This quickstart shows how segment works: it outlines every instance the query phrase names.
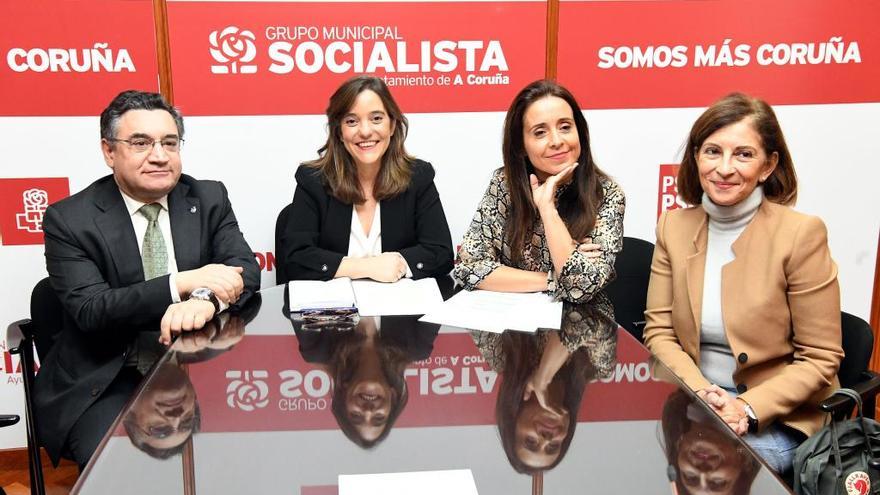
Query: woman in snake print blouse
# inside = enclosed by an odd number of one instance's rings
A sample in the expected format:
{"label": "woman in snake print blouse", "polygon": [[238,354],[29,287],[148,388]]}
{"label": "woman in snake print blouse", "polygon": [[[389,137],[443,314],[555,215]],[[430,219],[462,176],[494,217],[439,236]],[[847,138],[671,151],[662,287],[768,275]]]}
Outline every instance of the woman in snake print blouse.
{"label": "woman in snake print blouse", "polygon": [[594,164],[590,151],[588,126],[577,102],[569,91],[552,81],[540,80],[530,84],[519,93],[509,108],[505,121],[503,143],[504,166],[495,171],[463,240],[453,278],[467,290],[480,289],[513,292],[548,291],[558,299],[576,303],[610,304],[601,291],[613,278],[615,256],[622,248],[623,223],[625,199],[621,188]]}

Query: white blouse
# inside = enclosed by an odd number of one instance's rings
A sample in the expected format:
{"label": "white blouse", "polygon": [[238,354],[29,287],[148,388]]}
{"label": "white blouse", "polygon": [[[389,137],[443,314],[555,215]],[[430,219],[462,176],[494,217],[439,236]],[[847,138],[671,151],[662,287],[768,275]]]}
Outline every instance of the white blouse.
{"label": "white blouse", "polygon": [[352,205],[352,215],[350,235],[348,257],[356,258],[360,258],[379,255],[382,253],[380,204],[377,201],[369,234],[365,235],[363,227],[361,223],[355,207]]}
{"label": "white blouse", "polygon": [[[375,256],[382,254],[380,203],[377,202],[369,233],[365,235],[364,230],[355,207],[352,205],[352,217],[348,252],[347,256],[353,258],[361,258]],[[412,278],[413,275],[408,264],[404,259],[406,267],[406,274],[403,278]]]}

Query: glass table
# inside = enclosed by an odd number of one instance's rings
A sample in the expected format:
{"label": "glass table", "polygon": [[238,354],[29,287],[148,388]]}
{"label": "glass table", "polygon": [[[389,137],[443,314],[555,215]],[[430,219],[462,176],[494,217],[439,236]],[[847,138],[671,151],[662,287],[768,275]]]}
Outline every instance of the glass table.
{"label": "glass table", "polygon": [[[74,488],[73,493],[182,494],[281,493],[303,495],[337,495],[340,475],[470,470],[479,495],[526,494],[695,493],[772,495],[791,492],[732,431],[638,342],[596,307],[565,305],[561,331],[485,333],[419,322],[415,316],[362,317],[359,321],[306,323],[287,312],[285,286],[268,288],[241,314],[221,317],[202,330],[181,335],[160,360],[118,418]],[[562,348],[567,353],[562,365],[547,365]]]}

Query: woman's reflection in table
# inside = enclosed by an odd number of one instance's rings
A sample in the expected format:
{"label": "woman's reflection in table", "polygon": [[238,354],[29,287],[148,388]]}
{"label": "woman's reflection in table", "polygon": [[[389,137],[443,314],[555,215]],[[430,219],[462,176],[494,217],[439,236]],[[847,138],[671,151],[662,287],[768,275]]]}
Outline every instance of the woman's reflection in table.
{"label": "woman's reflection in table", "polygon": [[123,419],[123,426],[132,444],[141,451],[157,459],[167,459],[183,451],[184,445],[200,428],[201,416],[196,392],[186,370],[185,364],[207,360],[231,348],[243,338],[246,321],[236,314],[213,320],[200,330],[184,333],[175,341],[168,359],[160,362],[149,382],[135,400]]}
{"label": "woman's reflection in table", "polygon": [[472,332],[473,339],[485,359],[500,375],[500,386],[496,404],[496,420],[504,451],[512,467],[519,473],[534,475],[554,468],[565,456],[575,434],[578,412],[586,385],[590,380],[609,376],[615,363],[617,326],[613,319],[613,310],[606,300],[599,304],[565,305],[560,331],[540,331],[534,334],[510,331],[499,334],[483,332]]}
{"label": "woman's reflection in table", "polygon": [[760,467],[758,461],[752,456],[729,428],[696,398],[680,390],[672,393],[665,403],[662,418],[662,443],[669,466],[667,470],[672,487],[674,495],[745,495],[750,493],[752,484]]}
{"label": "woman's reflection in table", "polygon": [[340,428],[349,440],[363,448],[371,448],[385,440],[407,403],[408,392],[404,374],[406,368],[411,362],[428,357],[433,349],[433,342],[439,330],[439,325],[417,322],[417,317],[360,317],[357,322],[331,322],[294,324],[303,358],[308,362],[321,364],[334,381],[331,410]]}

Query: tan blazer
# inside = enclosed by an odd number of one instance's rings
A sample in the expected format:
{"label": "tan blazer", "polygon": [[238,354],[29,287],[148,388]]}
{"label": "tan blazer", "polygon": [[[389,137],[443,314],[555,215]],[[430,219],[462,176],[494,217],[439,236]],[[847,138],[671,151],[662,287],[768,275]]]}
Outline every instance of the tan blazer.
{"label": "tan blazer", "polygon": [[[825,420],[815,405],[839,387],[836,375],[842,355],[839,292],[836,264],[831,259],[825,226],[820,219],[796,212],[790,208],[764,200],[752,221],[732,245],[735,259],[722,268],[722,312],[727,338],[737,363],[733,378],[742,399],[752,406],[762,428],[778,419],[808,435],[818,430]],[[647,301],[645,338],[648,348],[693,389],[699,390],[710,385],[699,370],[700,323],[709,217],[700,206],[663,213],[659,221]]]}

